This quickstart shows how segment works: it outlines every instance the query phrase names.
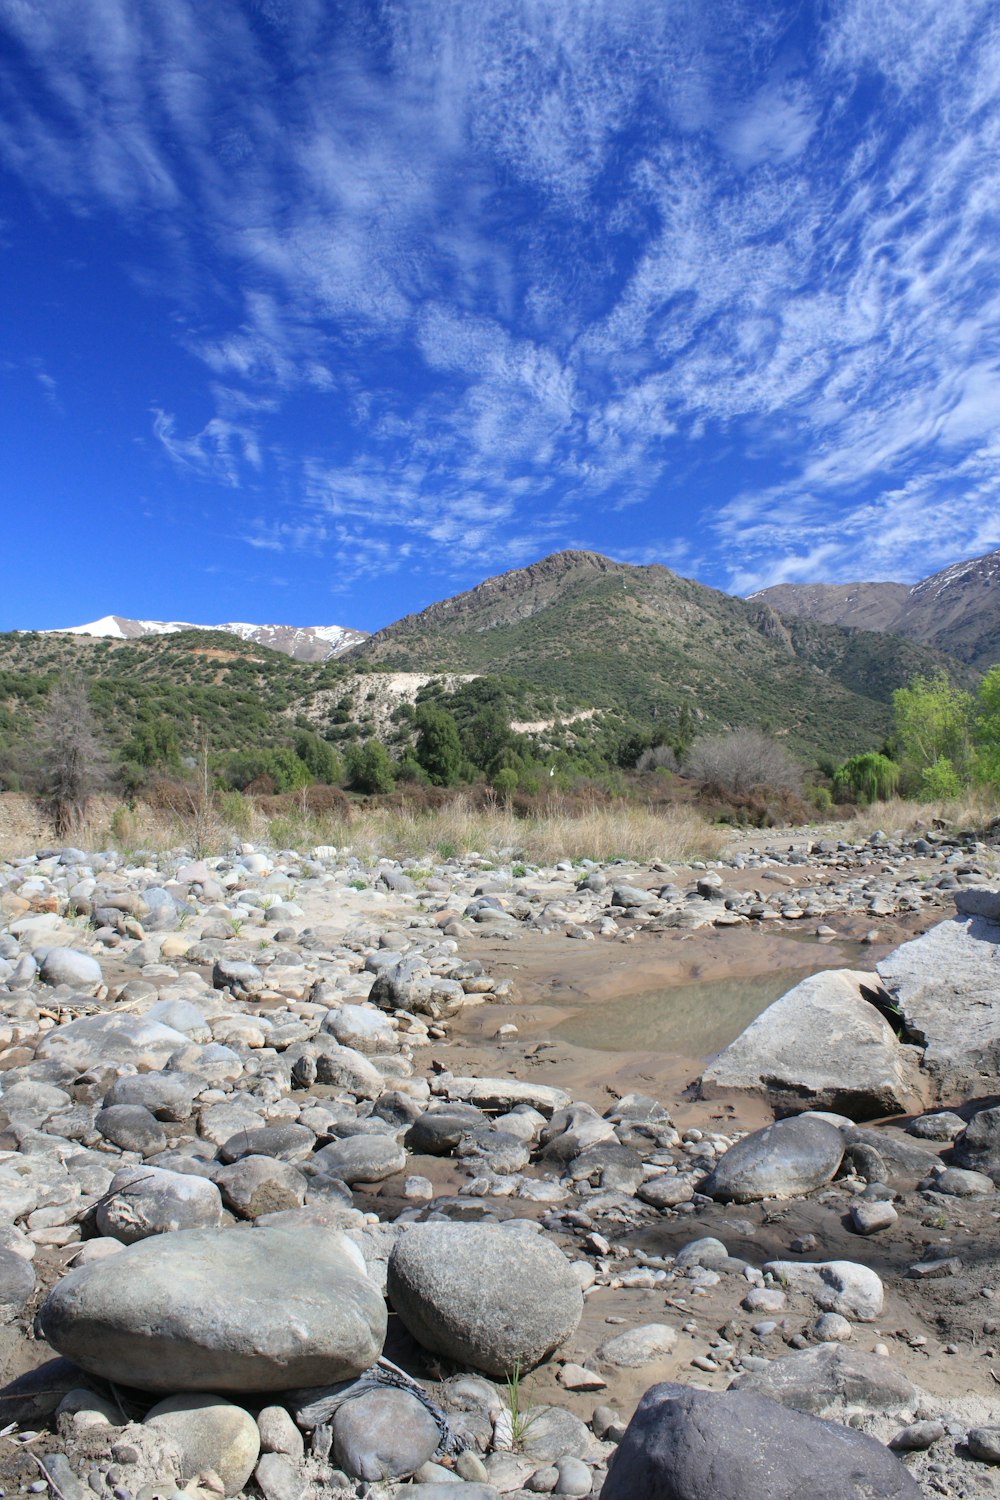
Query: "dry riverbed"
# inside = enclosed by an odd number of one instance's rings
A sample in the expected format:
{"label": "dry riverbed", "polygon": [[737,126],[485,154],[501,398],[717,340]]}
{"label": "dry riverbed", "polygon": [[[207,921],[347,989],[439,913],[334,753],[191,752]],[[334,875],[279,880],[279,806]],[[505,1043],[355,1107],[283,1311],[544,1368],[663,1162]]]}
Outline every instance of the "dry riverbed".
{"label": "dry riverbed", "polygon": [[[821,1121],[805,1155],[816,1180],[739,1202],[706,1189],[732,1146],[776,1118],[766,1092],[700,1099],[695,1083],[708,1060],[799,979],[831,969],[866,970],[954,914],[956,892],[993,885],[997,851],[989,841],[877,837],[858,846],[791,833],[740,840],[725,861],[701,867],[570,864],[524,871],[483,858],[365,867],[344,851],[234,851],[200,862],[181,852],[128,866],[111,854],[58,850],[0,867],[0,1299],[7,1321],[0,1329],[0,1490],[74,1500],[157,1500],[181,1490],[192,1500],[223,1490],[283,1500],[366,1493],[436,1498],[434,1485],[463,1480],[468,1496],[608,1493],[615,1500],[613,1455],[644,1391],[661,1381],[722,1393],[733,1381],[885,1442],[912,1428],[902,1460],[920,1494],[995,1494],[999,1472],[976,1435],[1000,1424],[1000,1201],[991,1183],[964,1197],[935,1190],[953,1138],[908,1134],[911,1117],[864,1121],[860,1137]],[[394,1376],[317,1418],[296,1388],[332,1386],[372,1366],[363,1338],[327,1328],[323,1306],[294,1313],[337,1375],[281,1380],[280,1329],[255,1327],[252,1287],[260,1247],[262,1303],[286,1273],[315,1282],[318,1266],[364,1308],[365,1337],[421,1388],[417,1396]],[[247,1345],[247,1376],[213,1377],[204,1309],[163,1257],[173,1234],[187,1235],[215,1318],[240,1300],[225,1267],[248,1253],[247,1296],[221,1346]],[[818,1290],[794,1268],[834,1262],[868,1270],[879,1285]],[[982,1095],[929,1100],[926,1114],[960,1111],[952,1133],[995,1100]],[[226,1398],[198,1447],[197,1390]],[[128,1268],[141,1248],[147,1289],[130,1302]],[[181,1414],[148,1421],[165,1394],[187,1398]],[[859,1211],[891,1209],[884,1227],[859,1233]],[[69,1298],[78,1260],[90,1263],[83,1293]],[[157,1316],[166,1330],[152,1353],[144,1343]],[[833,1139],[837,1162],[814,1166]],[[46,1365],[62,1352],[79,1368]]]}

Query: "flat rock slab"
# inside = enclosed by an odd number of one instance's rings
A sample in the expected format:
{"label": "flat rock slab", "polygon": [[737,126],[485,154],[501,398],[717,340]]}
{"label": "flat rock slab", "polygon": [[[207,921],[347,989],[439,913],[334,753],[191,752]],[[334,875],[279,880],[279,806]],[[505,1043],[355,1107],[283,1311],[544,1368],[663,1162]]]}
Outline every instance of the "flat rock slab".
{"label": "flat rock slab", "polygon": [[800,1109],[804,1106],[836,1111],[858,1120],[919,1111],[926,1101],[926,1084],[920,1073],[918,1050],[902,1044],[879,1010],[863,994],[881,987],[878,976],[858,971],[836,970],[809,976],[770,1006],[706,1068],[698,1086],[704,1099],[732,1093],[763,1094],[778,1108]]}
{"label": "flat rock slab", "polygon": [[751,1392],[733,1391],[715,1394],[667,1384],[652,1387],[644,1396],[619,1446],[601,1496],[606,1500],[782,1500],[918,1500],[923,1492],[890,1450],[867,1434],[799,1412]]}
{"label": "flat rock slab", "polygon": [[[876,966],[882,983],[898,1007],[909,1034],[923,1046],[923,1063],[936,1099],[966,1098],[994,1092],[1000,1065],[1000,1007],[996,1006],[997,978],[1000,968],[1000,921],[983,915],[960,914],[896,949]],[[974,888],[958,893],[958,900],[971,903],[978,890]],[[997,893],[987,892],[993,902],[981,901],[983,909],[996,910]]]}
{"label": "flat rock slab", "polygon": [[432,1082],[433,1093],[452,1101],[468,1102],[489,1109],[510,1109],[519,1104],[527,1104],[548,1117],[572,1103],[572,1096],[563,1090],[550,1086],[507,1078],[477,1078],[442,1075]]}
{"label": "flat rock slab", "polygon": [[765,1369],[744,1372],[732,1382],[730,1389],[755,1392],[802,1411],[819,1414],[837,1406],[863,1406],[876,1411],[898,1411],[915,1406],[919,1399],[917,1389],[888,1358],[861,1350],[850,1350],[829,1343],[771,1360]]}
{"label": "flat rock slab", "polygon": [[303,1226],[293,1232],[279,1229],[184,1231],[143,1240],[114,1257],[72,1270],[53,1289],[39,1311],[36,1329],[54,1348],[93,1374],[150,1391],[268,1391],[333,1383],[355,1377],[379,1357],[386,1333],[386,1308],[378,1289],[359,1271],[355,1252],[337,1233]]}
{"label": "flat rock slab", "polygon": [[810,1192],[832,1180],[843,1158],[844,1141],[839,1129],[828,1121],[811,1115],[802,1115],[781,1120],[747,1136],[727,1150],[701,1185],[702,1192],[722,1201],[749,1202],[769,1197],[790,1197]]}
{"label": "flat rock slab", "polygon": [[583,1297],[568,1260],[551,1240],[536,1234],[484,1224],[432,1223],[414,1225],[398,1240],[388,1260],[388,1298],[405,1325],[424,1348],[501,1379],[536,1366],[575,1330],[582,1314]]}

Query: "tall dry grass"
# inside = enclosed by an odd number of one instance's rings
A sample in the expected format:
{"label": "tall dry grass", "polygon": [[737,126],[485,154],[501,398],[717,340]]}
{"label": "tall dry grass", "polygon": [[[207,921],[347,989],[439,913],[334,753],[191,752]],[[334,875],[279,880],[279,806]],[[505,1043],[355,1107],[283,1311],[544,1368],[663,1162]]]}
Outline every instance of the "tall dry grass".
{"label": "tall dry grass", "polygon": [[[298,809],[267,818],[251,799],[228,793],[215,800],[210,819],[204,809],[152,808],[140,802],[132,806],[96,798],[72,835],[72,842],[91,849],[115,847],[127,853],[142,849],[162,850],[177,847],[220,853],[239,839],[302,851],[321,844],[348,850],[364,861],[406,857],[440,859],[474,852],[492,860],[550,864],[562,859],[673,861],[718,857],[726,834],[691,807],[656,808],[622,802],[581,807],[554,797],[545,810],[521,817],[499,801],[483,808],[461,793],[437,808],[363,805],[329,813],[311,814],[304,801]],[[8,817],[7,837],[0,825],[0,857],[25,854],[54,838],[50,828],[42,834],[37,815],[28,816],[29,798],[17,818]]]}
{"label": "tall dry grass", "polygon": [[845,838],[867,837],[875,831],[914,833],[931,829],[937,824],[949,831],[984,829],[1000,817],[1000,801],[995,792],[980,788],[970,790],[961,797],[933,802],[917,802],[897,797],[857,809],[850,822],[839,826],[847,830],[839,835]]}

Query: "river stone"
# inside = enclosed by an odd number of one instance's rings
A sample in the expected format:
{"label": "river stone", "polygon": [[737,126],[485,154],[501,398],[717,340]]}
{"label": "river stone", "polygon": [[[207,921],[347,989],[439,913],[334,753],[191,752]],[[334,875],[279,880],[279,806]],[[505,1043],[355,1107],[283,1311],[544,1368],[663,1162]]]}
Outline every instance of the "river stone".
{"label": "river stone", "polygon": [[406,1151],[392,1137],[380,1134],[361,1134],[337,1141],[315,1153],[312,1161],[324,1172],[348,1184],[380,1182],[402,1170],[406,1164]]}
{"label": "river stone", "polygon": [[184,1394],[171,1397],[152,1407],[143,1423],[165,1437],[177,1447],[182,1459],[181,1482],[185,1483],[205,1470],[214,1470],[223,1482],[225,1495],[234,1496],[240,1492],[253,1471],[259,1457],[260,1445],[256,1422],[246,1410],[213,1394]]}
{"label": "river stone", "polygon": [[310,1491],[310,1486],[301,1465],[295,1463],[286,1455],[273,1452],[263,1452],[259,1460],[254,1473],[256,1484],[265,1500],[305,1500]]}
{"label": "river stone", "polygon": [[571,1096],[564,1090],[543,1084],[506,1078],[472,1078],[443,1074],[431,1081],[433,1092],[450,1100],[471,1103],[486,1109],[499,1109],[508,1110],[519,1104],[529,1105],[547,1117],[571,1104]]}
{"label": "river stone", "polygon": [[140,1105],[121,1104],[107,1107],[99,1111],[94,1122],[96,1129],[104,1138],[124,1151],[134,1151],[146,1157],[165,1150],[167,1146],[167,1135],[162,1125],[149,1110]]}
{"label": "river stone", "polygon": [[369,1391],[340,1405],[333,1419],[334,1454],[339,1467],[352,1477],[372,1481],[409,1476],[435,1453],[441,1438],[437,1423],[424,1404],[407,1391],[387,1389]]}
{"label": "river stone", "polygon": [[621,1368],[638,1368],[651,1363],[669,1354],[676,1345],[678,1335],[675,1329],[665,1324],[648,1324],[629,1329],[605,1341],[596,1352],[596,1358],[605,1363]]}
{"label": "river stone", "polygon": [[456,1106],[452,1108],[426,1111],[413,1121],[405,1137],[405,1145],[413,1153],[438,1156],[446,1156],[456,1149],[461,1139],[471,1130],[480,1129],[488,1125],[488,1120],[482,1112],[470,1106]]}
{"label": "river stone", "polygon": [[247,1156],[214,1172],[214,1179],[228,1208],[243,1219],[255,1219],[264,1214],[297,1208],[304,1202],[307,1186],[305,1176],[292,1164],[266,1156]]}
{"label": "river stone", "polygon": [[148,1165],[123,1167],[114,1175],[108,1192],[99,1202],[96,1213],[97,1225],[102,1235],[109,1236],[124,1244],[131,1244],[155,1235],[183,1230],[218,1227],[222,1221],[222,1202],[218,1188],[204,1177],[176,1172]]}
{"label": "river stone", "polygon": [[807,1114],[781,1120],[745,1137],[727,1150],[701,1185],[701,1192],[722,1201],[751,1202],[767,1197],[789,1197],[805,1194],[832,1180],[842,1160],[844,1145],[839,1129],[825,1120]]}
{"label": "river stone", "polygon": [[229,1164],[249,1156],[269,1157],[288,1162],[299,1162],[310,1155],[316,1140],[315,1132],[302,1125],[290,1123],[267,1126],[252,1130],[239,1130],[221,1145],[218,1152],[219,1159],[224,1163]]}
{"label": "river stone", "polygon": [[93,994],[104,982],[100,963],[92,956],[70,947],[56,947],[48,950],[41,964],[40,977],[43,982],[52,985],[64,984],[79,992]]}
{"label": "river stone", "polygon": [[583,1297],[568,1260],[551,1240],[534,1234],[487,1224],[431,1223],[414,1225],[396,1243],[388,1260],[388,1298],[407,1328],[424,1348],[501,1379],[536,1366],[575,1330],[582,1314]]}
{"label": "river stone", "polygon": [[206,1087],[206,1081],[196,1075],[180,1072],[157,1072],[147,1074],[129,1075],[117,1079],[104,1097],[104,1106],[137,1105],[145,1107],[159,1120],[167,1122],[179,1122],[189,1118],[194,1098]]}
{"label": "river stone", "polygon": [[876,1411],[896,1411],[914,1407],[919,1401],[917,1390],[902,1372],[886,1357],[825,1342],[817,1347],[795,1352],[770,1361],[765,1368],[741,1373],[732,1383],[729,1389],[755,1392],[802,1411],[818,1414],[838,1406],[863,1406]]}
{"label": "river stone", "polygon": [[757,1500],[873,1500],[920,1500],[922,1491],[897,1458],[869,1435],[783,1406],[755,1393],[732,1390],[716,1394],[664,1383],[647,1390],[627,1428],[602,1491],[604,1500]]}
{"label": "river stone", "polygon": [[37,1048],[36,1059],[62,1061],[82,1073],[90,1068],[131,1062],[141,1071],[161,1070],[177,1050],[188,1046],[190,1040],[185,1034],[143,1017],[113,1013],[84,1017],[47,1032]]}
{"label": "river stone", "polygon": [[304,1225],[295,1229],[184,1231],[147,1239],[106,1260],[71,1271],[54,1288],[38,1312],[37,1330],[54,1348],[92,1373],[151,1391],[201,1390],[270,1391],[335,1383],[359,1375],[379,1357],[386,1332],[386,1307],[374,1284],[359,1272],[355,1251],[335,1232]]}
{"label": "river stone", "polygon": [[953,1159],[958,1166],[970,1169],[990,1177],[994,1183],[1000,1184],[1000,1106],[976,1112],[963,1132],[954,1142]]}
{"label": "river stone", "polygon": [[808,976],[770,1006],[708,1065],[700,1081],[700,1095],[708,1100],[735,1092],[766,1095],[776,1108],[798,1110],[804,1107],[833,1110],[859,1120],[922,1110],[927,1098],[915,1048],[902,1045],[888,1022],[862,991],[877,992],[881,987],[878,976],[858,971],[836,970]]}
{"label": "river stone", "polygon": [[36,1282],[35,1273],[29,1260],[9,1249],[0,1249],[0,1322],[10,1321],[24,1306],[33,1294]]}
{"label": "river stone", "polygon": [[882,1311],[884,1296],[883,1284],[877,1274],[869,1268],[849,1261],[834,1261],[818,1263],[775,1261],[764,1264],[764,1271],[771,1274],[783,1287],[809,1295],[820,1309],[865,1322],[874,1321]]}

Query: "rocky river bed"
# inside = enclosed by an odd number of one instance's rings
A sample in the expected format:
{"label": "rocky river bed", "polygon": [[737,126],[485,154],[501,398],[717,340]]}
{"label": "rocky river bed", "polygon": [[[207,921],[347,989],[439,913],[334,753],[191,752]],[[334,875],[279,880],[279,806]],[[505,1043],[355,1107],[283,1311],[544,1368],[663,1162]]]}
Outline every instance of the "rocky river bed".
{"label": "rocky river bed", "polygon": [[990,837],[927,831],[855,842],[810,831],[740,839],[724,861],[690,866],[570,863],[540,869],[478,857],[364,864],[345,850],[230,849],[211,857],[50,848],[0,866],[0,1490],[63,1500],[394,1495],[421,1500],[548,1494],[719,1500],[1000,1494],[1000,1006],[1000,853]]}

